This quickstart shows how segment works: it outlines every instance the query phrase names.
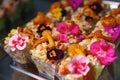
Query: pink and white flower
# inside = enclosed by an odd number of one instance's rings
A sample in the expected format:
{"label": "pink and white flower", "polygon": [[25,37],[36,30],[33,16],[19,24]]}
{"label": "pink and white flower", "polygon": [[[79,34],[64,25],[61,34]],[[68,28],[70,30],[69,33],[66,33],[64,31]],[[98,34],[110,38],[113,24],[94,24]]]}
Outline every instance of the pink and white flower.
{"label": "pink and white flower", "polygon": [[17,49],[20,50],[22,50],[26,48],[27,44],[26,42],[28,41],[28,37],[26,36],[22,36],[19,34],[14,34],[10,39],[8,45],[9,45],[11,50],[14,51]]}
{"label": "pink and white flower", "polygon": [[108,65],[115,61],[117,57],[117,55],[114,48],[111,44],[105,42],[105,40],[102,40],[98,42],[93,42],[90,47],[90,51],[93,55],[97,57],[97,58],[100,62],[102,65]]}
{"label": "pink and white flower", "polygon": [[69,72],[70,71],[73,75],[74,77],[78,78],[84,76],[86,76],[90,69],[88,65],[90,61],[87,57],[83,56],[75,56],[72,60],[68,65]]}

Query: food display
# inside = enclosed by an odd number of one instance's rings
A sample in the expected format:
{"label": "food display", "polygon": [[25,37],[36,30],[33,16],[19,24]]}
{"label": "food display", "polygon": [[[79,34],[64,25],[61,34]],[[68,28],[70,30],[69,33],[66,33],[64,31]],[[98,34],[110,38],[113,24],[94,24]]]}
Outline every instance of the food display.
{"label": "food display", "polygon": [[17,62],[21,64],[26,64],[30,62],[30,61],[27,56],[28,56],[30,48],[33,47],[30,45],[34,44],[31,42],[33,41],[33,37],[31,37],[33,34],[31,30],[27,29],[24,29],[19,27],[16,29],[12,29],[10,33],[8,34],[8,38],[7,36],[5,42],[6,46],[4,48],[7,53]]}
{"label": "food display", "polygon": [[117,58],[116,46],[118,38],[120,37],[120,6],[116,9],[110,9],[108,4],[104,4],[101,0],[61,0],[62,1],[58,1],[51,4],[50,8],[47,13],[39,12],[38,13],[32,20],[27,23],[26,24],[24,28],[19,27],[16,29],[12,29],[11,31],[5,39],[5,46],[4,48],[7,53],[17,62],[22,64],[26,64],[29,61],[34,63],[40,73],[45,74],[51,77],[57,76],[59,80],[97,80],[97,79],[104,68],[104,67],[109,65],[114,62]]}

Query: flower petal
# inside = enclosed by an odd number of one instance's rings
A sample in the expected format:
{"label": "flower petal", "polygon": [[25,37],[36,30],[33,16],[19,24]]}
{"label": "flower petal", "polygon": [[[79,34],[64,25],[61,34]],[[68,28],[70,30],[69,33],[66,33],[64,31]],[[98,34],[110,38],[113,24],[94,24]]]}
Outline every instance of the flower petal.
{"label": "flower petal", "polygon": [[76,55],[68,65],[69,72],[70,71],[73,75],[74,77],[78,78],[84,76],[82,75],[86,76],[90,69],[88,65],[89,61],[90,62],[88,58],[84,56],[80,56],[78,55],[77,57]]}
{"label": "flower petal", "polygon": [[25,42],[22,46],[20,45],[16,45],[16,47],[18,50],[22,50],[26,48],[26,44]]}

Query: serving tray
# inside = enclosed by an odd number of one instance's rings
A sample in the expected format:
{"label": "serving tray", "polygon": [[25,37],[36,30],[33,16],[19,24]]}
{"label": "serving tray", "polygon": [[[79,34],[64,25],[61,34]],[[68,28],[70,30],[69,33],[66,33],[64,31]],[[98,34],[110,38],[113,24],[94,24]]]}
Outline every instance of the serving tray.
{"label": "serving tray", "polygon": [[24,74],[34,78],[38,80],[59,80],[56,76],[50,77],[52,76],[49,76],[45,73],[39,73],[37,70],[37,69],[33,63],[26,65],[22,65],[18,63],[14,62],[16,63],[12,62],[12,64],[10,64],[10,68],[11,68]]}

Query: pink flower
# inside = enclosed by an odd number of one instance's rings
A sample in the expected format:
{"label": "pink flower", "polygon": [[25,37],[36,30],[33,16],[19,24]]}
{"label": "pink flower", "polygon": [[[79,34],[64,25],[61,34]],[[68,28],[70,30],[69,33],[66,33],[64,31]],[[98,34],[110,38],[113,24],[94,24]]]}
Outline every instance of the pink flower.
{"label": "pink flower", "polygon": [[117,39],[120,35],[120,25],[117,25],[117,23],[114,27],[108,26],[109,27],[105,27],[105,31],[109,33],[110,34],[112,38]]}
{"label": "pink flower", "polygon": [[75,35],[77,35],[79,33],[80,29],[78,25],[74,23],[72,23],[69,27],[69,32]]}
{"label": "pink flower", "polygon": [[77,39],[84,39],[86,37],[83,35],[77,35],[77,37],[76,35]]}
{"label": "pink flower", "polygon": [[75,11],[82,2],[82,0],[68,0],[68,2],[72,7]]}
{"label": "pink flower", "polygon": [[58,36],[59,36],[60,41],[64,42],[68,42],[68,40],[67,35],[63,34],[59,34]]}
{"label": "pink flower", "polygon": [[68,27],[66,23],[64,22],[62,22],[57,25],[57,30],[61,33],[67,33],[68,31]]}
{"label": "pink flower", "polygon": [[105,43],[105,40],[101,40],[100,42],[96,42],[92,43],[90,47],[90,51],[93,55],[97,57],[98,61],[99,60],[102,65],[108,65],[112,63],[112,62],[116,60],[117,56],[116,52],[115,51],[115,50],[111,44]]}
{"label": "pink flower", "polygon": [[10,39],[8,44],[13,52],[14,51],[17,50],[15,49],[22,50],[25,48],[26,48],[27,43],[26,42],[28,41],[28,37],[26,36],[22,36],[18,34],[14,34]]}
{"label": "pink flower", "polygon": [[73,75],[74,77],[78,78],[84,76],[86,76],[90,69],[88,65],[90,61],[89,60],[87,57],[81,56],[75,56],[72,60],[68,65],[69,72],[70,71]]}

